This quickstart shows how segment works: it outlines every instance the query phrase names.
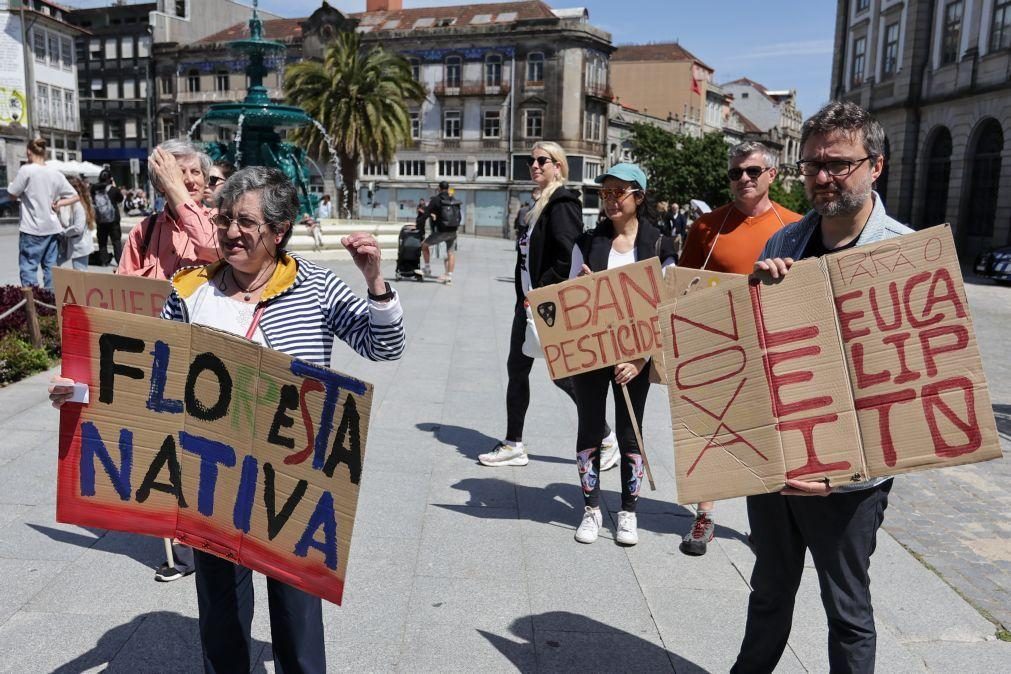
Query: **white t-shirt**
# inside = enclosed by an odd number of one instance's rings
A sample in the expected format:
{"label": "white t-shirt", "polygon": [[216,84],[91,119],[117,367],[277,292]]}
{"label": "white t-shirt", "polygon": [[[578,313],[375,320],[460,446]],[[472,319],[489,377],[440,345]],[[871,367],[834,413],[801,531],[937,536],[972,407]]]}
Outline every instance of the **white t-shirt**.
{"label": "white t-shirt", "polygon": [[527,229],[518,242],[518,246],[520,255],[520,277],[522,290],[525,296],[529,292],[532,286],[529,264],[529,247],[530,237],[537,222],[533,222]]}
{"label": "white t-shirt", "polygon": [[51,205],[60,198],[78,196],[64,175],[54,168],[44,165],[29,163],[20,167],[13,182],[6,189],[13,196],[19,196],[21,207],[21,215],[19,231],[31,235],[42,236],[62,233],[63,228]]}
{"label": "white t-shirt", "polygon": [[[255,314],[256,303],[238,301],[227,296],[219,290],[214,281],[202,285],[197,289],[187,303],[190,314],[190,322],[225,331],[244,338]],[[266,347],[266,341],[261,330],[257,327],[251,340]]]}

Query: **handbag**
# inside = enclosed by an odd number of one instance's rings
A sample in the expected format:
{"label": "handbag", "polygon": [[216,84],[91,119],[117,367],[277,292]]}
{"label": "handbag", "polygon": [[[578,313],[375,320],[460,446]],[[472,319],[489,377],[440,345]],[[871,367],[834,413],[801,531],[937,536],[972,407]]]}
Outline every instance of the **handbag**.
{"label": "handbag", "polygon": [[522,351],[524,355],[530,358],[543,358],[544,356],[540,341],[532,315],[532,311],[528,301],[524,300],[524,307],[526,318],[526,327],[524,341],[522,347]]}

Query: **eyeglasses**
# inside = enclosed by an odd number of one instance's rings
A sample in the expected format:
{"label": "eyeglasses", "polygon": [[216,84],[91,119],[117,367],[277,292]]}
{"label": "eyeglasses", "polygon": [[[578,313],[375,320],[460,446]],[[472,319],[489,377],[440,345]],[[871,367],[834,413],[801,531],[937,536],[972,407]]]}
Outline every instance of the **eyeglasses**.
{"label": "eyeglasses", "polygon": [[627,196],[642,191],[634,188],[604,188],[599,191],[599,197],[605,201],[611,201],[620,202],[624,200]]}
{"label": "eyeglasses", "polygon": [[262,223],[247,217],[232,218],[219,212],[210,219],[212,224],[219,230],[225,230],[229,229],[233,221],[242,232],[252,232],[257,230],[266,223]]}
{"label": "eyeglasses", "polygon": [[869,159],[876,159],[876,155],[869,155],[862,158],[853,160],[832,160],[824,162],[812,160],[802,160],[797,162],[798,169],[802,175],[810,177],[817,176],[823,169],[829,177],[841,177],[850,175],[863,162]]}
{"label": "eyeglasses", "polygon": [[527,159],[528,166],[532,167],[536,163],[538,166],[543,168],[549,162],[553,163],[553,161],[550,157],[546,156],[542,156],[534,157],[532,156]]}
{"label": "eyeglasses", "polygon": [[220,183],[223,183],[225,180],[225,178],[220,176],[210,176],[208,180],[209,187],[214,187]]}
{"label": "eyeglasses", "polygon": [[734,182],[740,180],[745,173],[749,179],[754,180],[773,167],[748,166],[744,168],[736,167],[728,170],[727,175],[730,181]]}

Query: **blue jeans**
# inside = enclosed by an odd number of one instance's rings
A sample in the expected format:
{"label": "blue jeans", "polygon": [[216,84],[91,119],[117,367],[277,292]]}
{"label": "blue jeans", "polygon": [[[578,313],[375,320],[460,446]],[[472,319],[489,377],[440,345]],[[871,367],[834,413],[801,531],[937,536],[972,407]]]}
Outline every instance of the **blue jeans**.
{"label": "blue jeans", "polygon": [[43,287],[53,289],[51,268],[56,265],[59,245],[59,235],[32,235],[20,231],[19,236],[19,261],[20,281],[22,286],[38,286],[38,269],[41,263],[43,273]]}

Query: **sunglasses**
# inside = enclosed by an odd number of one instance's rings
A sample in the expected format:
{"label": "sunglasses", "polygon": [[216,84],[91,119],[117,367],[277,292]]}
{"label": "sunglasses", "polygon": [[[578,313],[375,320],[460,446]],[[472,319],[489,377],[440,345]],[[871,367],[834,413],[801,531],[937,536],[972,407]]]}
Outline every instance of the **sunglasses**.
{"label": "sunglasses", "polygon": [[750,166],[743,169],[739,167],[729,169],[726,174],[731,181],[737,181],[741,179],[742,175],[746,174],[752,180],[756,179],[765,172],[771,169],[771,167],[767,167],[763,168],[758,166]]}
{"label": "sunglasses", "polygon": [[225,180],[225,178],[218,176],[210,176],[208,180],[209,187],[214,187],[220,183],[223,183]]}
{"label": "sunglasses", "polygon": [[219,213],[210,218],[211,223],[219,230],[227,230],[234,221],[240,231],[249,233],[257,230],[266,223],[262,223],[247,217],[232,218],[222,213]]}
{"label": "sunglasses", "polygon": [[538,166],[543,168],[548,162],[554,163],[552,159],[548,156],[544,156],[534,157],[532,156],[527,159],[528,166],[531,167],[536,163]]}
{"label": "sunglasses", "polygon": [[605,188],[600,190],[599,191],[599,197],[605,201],[613,201],[620,202],[624,200],[628,195],[641,192],[641,190],[630,188]]}

